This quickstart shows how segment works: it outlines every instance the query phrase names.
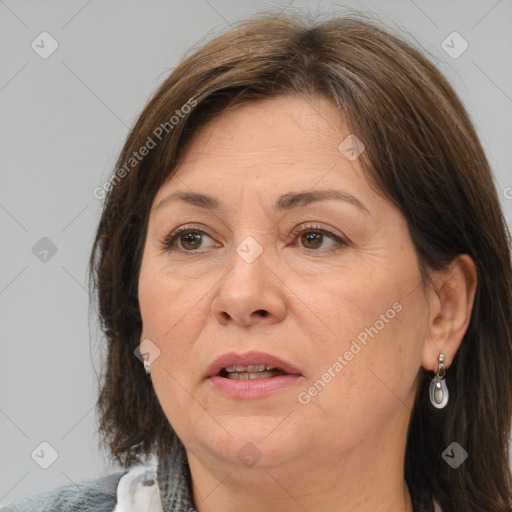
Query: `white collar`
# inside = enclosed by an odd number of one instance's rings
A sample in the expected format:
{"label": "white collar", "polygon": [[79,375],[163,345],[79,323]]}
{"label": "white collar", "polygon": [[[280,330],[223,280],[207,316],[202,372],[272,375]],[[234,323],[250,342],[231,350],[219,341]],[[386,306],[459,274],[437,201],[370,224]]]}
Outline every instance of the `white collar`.
{"label": "white collar", "polygon": [[156,466],[137,466],[131,469],[120,480],[117,489],[117,502],[116,507],[113,512],[163,512],[157,480]]}

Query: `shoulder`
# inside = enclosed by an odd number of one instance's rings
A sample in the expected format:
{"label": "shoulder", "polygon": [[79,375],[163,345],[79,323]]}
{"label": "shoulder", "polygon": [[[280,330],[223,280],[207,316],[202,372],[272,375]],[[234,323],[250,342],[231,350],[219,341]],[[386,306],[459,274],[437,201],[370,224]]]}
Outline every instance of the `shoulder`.
{"label": "shoulder", "polygon": [[75,485],[73,484],[58,488],[52,491],[29,498],[18,501],[1,508],[0,512],[112,512],[116,506],[117,498],[117,489],[120,479],[127,472],[118,472],[94,480],[88,481]]}

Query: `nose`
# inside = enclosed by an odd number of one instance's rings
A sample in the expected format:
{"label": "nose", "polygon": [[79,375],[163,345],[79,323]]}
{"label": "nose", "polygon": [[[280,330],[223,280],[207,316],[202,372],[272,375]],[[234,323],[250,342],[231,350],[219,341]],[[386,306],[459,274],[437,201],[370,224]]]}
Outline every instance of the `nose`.
{"label": "nose", "polygon": [[284,285],[277,274],[270,269],[265,249],[254,261],[250,262],[243,259],[237,252],[233,251],[231,267],[219,283],[216,294],[212,303],[213,312],[218,322],[223,325],[237,325],[243,327],[259,324],[263,325],[281,322],[286,316],[286,303],[284,295]]}

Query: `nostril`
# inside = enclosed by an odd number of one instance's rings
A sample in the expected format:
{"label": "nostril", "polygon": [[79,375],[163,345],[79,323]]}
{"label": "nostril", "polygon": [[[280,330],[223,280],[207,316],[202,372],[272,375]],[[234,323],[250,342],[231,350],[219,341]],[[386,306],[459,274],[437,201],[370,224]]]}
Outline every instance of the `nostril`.
{"label": "nostril", "polygon": [[[269,314],[270,313],[266,310],[262,309],[254,311],[250,314],[250,318],[255,318],[253,317],[258,316],[262,318],[266,318]],[[237,318],[235,314],[235,316],[231,315],[226,311],[219,311],[220,316],[224,322],[228,322]],[[250,319],[246,319],[247,322]]]}

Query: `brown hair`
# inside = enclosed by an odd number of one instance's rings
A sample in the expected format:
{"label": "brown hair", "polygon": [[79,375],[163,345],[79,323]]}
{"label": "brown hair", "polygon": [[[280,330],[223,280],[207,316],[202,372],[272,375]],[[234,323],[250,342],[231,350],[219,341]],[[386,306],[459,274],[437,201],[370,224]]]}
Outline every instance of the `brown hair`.
{"label": "brown hair", "polygon": [[[451,399],[444,410],[433,409],[427,396],[431,373],[420,368],[416,399],[409,426],[404,473],[416,509],[432,510],[433,497],[446,512],[511,511],[512,487],[507,451],[512,417],[512,330],[512,276],[509,233],[500,207],[489,164],[466,111],[445,78],[420,52],[382,27],[357,15],[310,24],[297,18],[270,13],[245,22],[210,41],[186,59],[166,79],[144,109],[128,137],[117,163],[118,180],[109,186],[90,261],[101,322],[108,341],[108,358],[98,406],[104,443],[117,461],[126,466],[154,453],[161,455],[167,451],[174,434],[134,351],[140,342],[141,322],[137,293],[138,278],[150,207],[159,187],[172,175],[183,147],[200,126],[232,105],[285,94],[324,95],[336,104],[352,132],[367,145],[361,164],[370,183],[398,207],[406,218],[426,282],[429,269],[445,269],[458,254],[469,254],[477,266],[478,282],[471,323],[446,377]],[[455,440],[469,453],[469,458],[455,470],[440,457],[444,449]],[[151,140],[155,146],[139,161],[129,159]]]}

